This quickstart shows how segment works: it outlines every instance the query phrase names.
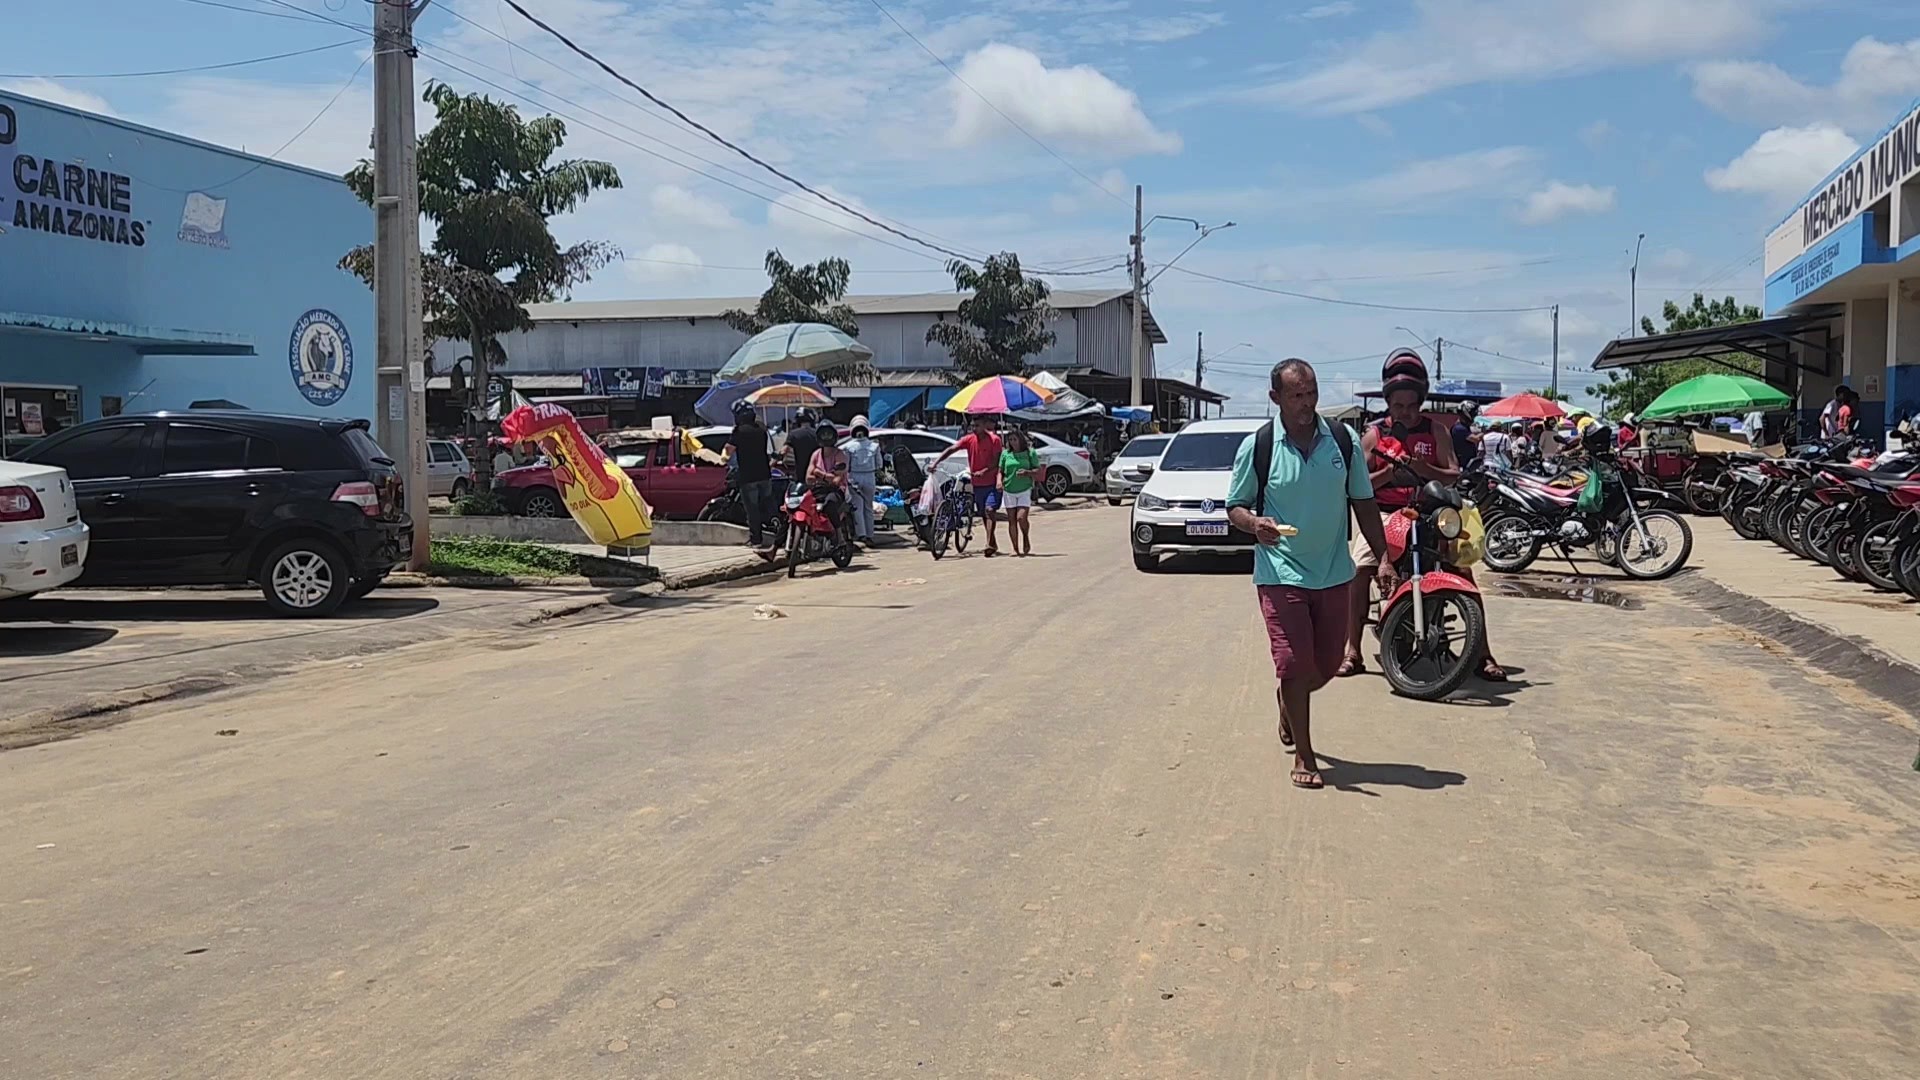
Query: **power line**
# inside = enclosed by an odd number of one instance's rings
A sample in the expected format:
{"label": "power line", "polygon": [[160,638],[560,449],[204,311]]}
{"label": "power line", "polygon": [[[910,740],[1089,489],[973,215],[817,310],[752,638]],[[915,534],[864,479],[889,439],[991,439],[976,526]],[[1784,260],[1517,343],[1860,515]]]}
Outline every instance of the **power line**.
{"label": "power line", "polygon": [[1217,276],[1179,266],[1165,268],[1210,281],[1293,298],[1337,305],[1374,309],[1426,313],[1463,314],[1528,313],[1552,310],[1550,306],[1469,308],[1457,308],[1396,305],[1324,297],[1266,286],[1255,283]]}
{"label": "power line", "polygon": [[941,56],[928,46],[877,0],[869,0],[872,6],[963,86],[1009,124],[1095,189],[1126,206],[1125,198],[1094,179],[1027,129],[971,84]]}
{"label": "power line", "polygon": [[1525,359],[1471,345],[1452,338],[1446,338],[1447,344],[1486,356],[1497,358],[1542,368],[1550,368],[1551,364],[1547,362]]}
{"label": "power line", "polygon": [[758,166],[822,201],[914,244],[965,262],[978,262],[978,258],[929,241],[904,230],[893,227],[809,185],[788,173],[770,164],[687,115],[615,69],[530,12],[517,0],[501,0],[518,13],[555,38],[571,50],[660,107],[667,110],[708,137]]}
{"label": "power line", "polygon": [[181,0],[185,2],[202,6],[264,16],[318,23],[338,23],[334,20],[309,12],[295,14],[223,2],[219,0]]}
{"label": "power line", "polygon": [[236,68],[315,54],[357,44],[360,39],[349,39],[321,46],[240,60],[178,68],[137,71],[101,73],[0,74],[0,78],[25,79],[113,79],[176,75]]}

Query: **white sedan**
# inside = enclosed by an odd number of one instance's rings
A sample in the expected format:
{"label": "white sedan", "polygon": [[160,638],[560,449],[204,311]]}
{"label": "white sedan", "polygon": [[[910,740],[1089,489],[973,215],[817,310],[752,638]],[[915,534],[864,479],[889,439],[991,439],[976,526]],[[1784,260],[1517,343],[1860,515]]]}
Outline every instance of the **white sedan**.
{"label": "white sedan", "polygon": [[1110,505],[1119,506],[1123,498],[1137,495],[1156,468],[1171,437],[1167,435],[1140,435],[1125,444],[1108,467],[1106,477],[1106,491]]}
{"label": "white sedan", "polygon": [[0,460],[0,600],[19,598],[65,585],[81,575],[88,551],[89,527],[80,519],[74,494],[66,472],[61,468]]}

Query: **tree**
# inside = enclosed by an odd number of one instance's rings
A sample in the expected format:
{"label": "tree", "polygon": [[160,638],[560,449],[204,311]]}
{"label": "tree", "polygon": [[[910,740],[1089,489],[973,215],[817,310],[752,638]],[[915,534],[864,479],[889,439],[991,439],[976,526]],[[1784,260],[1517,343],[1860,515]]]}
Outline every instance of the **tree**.
{"label": "tree", "polygon": [[1554,390],[1551,387],[1527,390],[1527,392],[1551,401],[1562,402],[1572,400],[1567,394]]}
{"label": "tree", "polygon": [[[496,338],[505,333],[531,327],[524,305],[559,299],[621,254],[611,243],[589,240],[562,248],[550,231],[550,218],[574,209],[594,191],[623,186],[614,165],[600,160],[552,159],[566,140],[566,124],[551,115],[524,121],[514,107],[476,94],[461,94],[437,80],[428,82],[422,99],[436,108],[436,125],[417,144],[421,213],[436,226],[431,249],[422,254],[422,303],[428,337],[468,342],[475,363],[469,379],[473,402],[484,400],[489,359],[503,356]],[[371,206],[374,198],[374,163],[364,159],[344,177],[350,188]],[[373,247],[365,244],[347,253],[339,264],[372,285],[374,277]],[[491,468],[484,453],[475,464],[482,474]]]}
{"label": "tree", "polygon": [[955,259],[946,266],[958,291],[972,291],[972,295],[959,304],[956,321],[939,321],[927,330],[925,341],[945,345],[963,382],[1002,374],[1021,375],[1027,370],[1026,358],[1051,347],[1058,338],[1048,327],[1057,314],[1047,301],[1051,291],[1046,282],[1023,275],[1017,254],[1006,252],[989,257],[979,268]]}
{"label": "tree", "polygon": [[[1701,374],[1726,371],[1730,366],[1754,375],[1762,374],[1758,359],[1740,354],[1725,354],[1712,361],[1692,359],[1661,362],[1608,371],[1608,382],[1589,387],[1588,392],[1602,402],[1602,413],[1613,420],[1641,411],[1671,386]],[[1710,302],[1696,292],[1690,305],[1684,309],[1669,299],[1664,303],[1662,313],[1665,329],[1657,331],[1651,319],[1642,316],[1641,329],[1646,335],[1712,328],[1759,320],[1763,314],[1757,306],[1739,304],[1732,296]]]}
{"label": "tree", "polygon": [[[767,251],[764,264],[770,283],[751,312],[738,309],[723,311],[719,317],[731,327],[750,337],[779,324],[812,322],[833,326],[852,337],[858,338],[859,326],[854,310],[844,302],[851,272],[848,261],[834,256],[806,266],[795,266],[776,249]],[[871,362],[861,362],[823,370],[816,374],[829,381],[843,383],[869,383],[878,376]]]}

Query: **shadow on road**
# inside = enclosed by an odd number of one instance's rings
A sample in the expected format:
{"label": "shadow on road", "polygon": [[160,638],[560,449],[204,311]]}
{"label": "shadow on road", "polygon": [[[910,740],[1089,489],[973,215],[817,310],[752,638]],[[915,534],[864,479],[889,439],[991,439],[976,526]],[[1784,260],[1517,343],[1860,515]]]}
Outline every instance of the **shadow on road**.
{"label": "shadow on road", "polygon": [[1322,753],[1317,755],[1323,764],[1322,773],[1326,785],[1333,789],[1378,797],[1380,793],[1366,790],[1359,785],[1404,787],[1419,790],[1440,790],[1447,787],[1464,785],[1468,778],[1459,772],[1432,770],[1412,764],[1351,762]]}
{"label": "shadow on road", "polygon": [[0,658],[38,657],[53,656],[83,651],[104,643],[117,635],[119,630],[108,627],[24,627],[10,628],[0,623]]}
{"label": "shadow on road", "polygon": [[1471,680],[1460,690],[1440,703],[1449,706],[1481,708],[1487,707],[1500,708],[1510,707],[1513,703],[1511,697],[1535,685],[1527,680],[1516,678],[1524,669],[1509,667],[1509,681],[1504,683],[1490,683],[1476,678]]}
{"label": "shadow on road", "polygon": [[[39,597],[28,603],[9,606],[0,617],[0,626],[21,622],[159,622],[254,621],[277,622],[289,621],[273,612],[262,599],[187,599],[174,596],[150,599],[103,598],[95,599],[67,596]],[[436,610],[441,602],[429,597],[373,597],[344,605],[329,621],[400,619]]]}
{"label": "shadow on road", "polygon": [[1156,571],[1161,574],[1188,574],[1250,577],[1253,569],[1252,554],[1214,555],[1199,555],[1177,554],[1162,558]]}

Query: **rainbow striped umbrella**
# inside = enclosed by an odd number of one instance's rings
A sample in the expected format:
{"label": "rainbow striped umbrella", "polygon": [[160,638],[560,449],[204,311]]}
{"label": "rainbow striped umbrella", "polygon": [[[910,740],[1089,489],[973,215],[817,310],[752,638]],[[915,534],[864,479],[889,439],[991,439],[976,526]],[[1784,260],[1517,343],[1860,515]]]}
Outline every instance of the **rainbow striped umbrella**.
{"label": "rainbow striped umbrella", "polygon": [[1053,397],[1053,393],[1025,379],[1013,376],[1001,375],[982,379],[964,386],[954,394],[944,407],[951,411],[972,414],[1003,414],[1019,410],[1037,408]]}
{"label": "rainbow striped umbrella", "polygon": [[744,400],[757,409],[790,408],[810,407],[815,408],[824,408],[832,405],[833,399],[815,387],[800,383],[781,382],[767,385],[747,395]]}

